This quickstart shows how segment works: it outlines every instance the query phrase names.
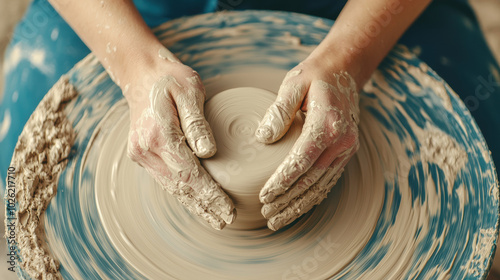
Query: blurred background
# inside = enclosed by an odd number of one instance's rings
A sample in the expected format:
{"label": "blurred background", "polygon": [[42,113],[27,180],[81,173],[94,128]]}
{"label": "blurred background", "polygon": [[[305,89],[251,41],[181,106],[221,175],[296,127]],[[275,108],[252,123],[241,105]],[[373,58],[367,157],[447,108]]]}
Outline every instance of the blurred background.
{"label": "blurred background", "polygon": [[[474,8],[478,17],[480,24],[486,35],[487,40],[497,60],[500,61],[500,0],[469,0]],[[22,16],[30,0],[0,0],[0,65],[3,65],[3,53],[9,41],[13,29],[16,23]],[[6,280],[17,279],[14,273],[7,270],[6,255],[6,244],[3,234],[4,230],[4,205],[3,198],[0,202],[0,232],[2,232],[0,239],[0,279]],[[494,261],[493,267],[487,280],[500,280],[500,252],[497,251],[497,256]],[[0,67],[0,101],[3,94],[3,73]],[[5,187],[5,182],[1,182],[0,186]],[[0,172],[7,172],[4,170],[0,170]]]}

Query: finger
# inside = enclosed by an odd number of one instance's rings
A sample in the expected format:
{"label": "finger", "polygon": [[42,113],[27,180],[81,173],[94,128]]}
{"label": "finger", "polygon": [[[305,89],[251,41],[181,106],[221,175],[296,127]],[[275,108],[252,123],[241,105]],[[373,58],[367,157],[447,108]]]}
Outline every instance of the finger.
{"label": "finger", "polygon": [[288,191],[278,197],[270,203],[263,205],[261,212],[264,217],[268,219],[285,208],[293,200],[298,197],[310,188],[314,184],[319,181],[324,177],[329,174],[325,174],[328,169],[326,168],[318,168],[313,166],[295,183],[293,185]]}
{"label": "finger", "polygon": [[299,109],[307,92],[308,88],[300,77],[301,70],[295,70],[288,73],[279,89],[277,99],[268,109],[262,120],[260,122],[255,134],[257,140],[263,143],[272,143],[280,139],[288,130],[294,119],[296,113]]}
{"label": "finger", "polygon": [[211,225],[214,229],[218,230],[222,230],[226,225],[231,223],[230,222],[226,222],[223,218],[203,208],[195,198],[185,195],[183,196],[178,196],[177,199],[192,213],[200,217]]}
{"label": "finger", "polygon": [[296,181],[307,171],[308,171],[317,160],[326,148],[325,140],[331,140],[322,137],[325,128],[322,122],[315,122],[316,119],[312,116],[315,113],[311,112],[311,115],[307,117],[301,134],[295,143],[290,152],[284,160],[263,187],[260,193],[260,201],[265,204],[273,201],[278,196],[286,192],[292,185]]}
{"label": "finger", "polygon": [[201,81],[197,73],[193,70],[193,76],[186,78],[188,84],[187,91],[180,92],[173,95],[177,108],[182,129],[189,145],[199,158],[205,158],[213,156],[216,151],[216,146],[212,131],[204,116],[204,110],[205,92]]}
{"label": "finger", "polygon": [[313,166],[295,183],[293,185],[288,191],[283,194],[279,196],[272,202],[264,205],[261,210],[262,215],[267,219],[268,219],[285,208],[290,202],[299,196],[303,193],[312,185],[325,175],[326,169],[320,169]]}
{"label": "finger", "polygon": [[309,188],[315,184],[326,184],[325,180],[330,180],[335,172],[339,172],[335,168],[329,167],[336,157],[340,156],[337,147],[328,147],[309,170],[303,175],[283,194],[279,196],[272,202],[264,205],[261,210],[263,216],[268,219],[288,206],[291,201],[304,194]]}
{"label": "finger", "polygon": [[[228,196],[222,192],[214,195],[215,198],[208,202],[201,197],[198,192],[193,192],[189,193],[185,193],[175,196],[188,210],[204,219],[216,229],[220,230],[225,227],[226,224],[232,224],[236,218],[236,210]],[[232,211],[228,209],[232,207]],[[216,189],[220,191],[220,188]]]}
{"label": "finger", "polygon": [[298,178],[311,168],[311,167],[323,150],[310,141],[307,135],[299,138],[291,152],[287,156],[281,165],[277,169],[269,179],[261,190],[259,195],[261,203],[268,203],[273,201],[278,196],[286,192]]}
{"label": "finger", "polygon": [[336,183],[342,174],[345,166],[350,158],[350,154],[337,158],[329,169],[322,178],[322,179],[309,188],[303,195],[291,201],[285,209],[273,216],[268,221],[268,226],[270,229],[275,231],[291,223],[298,218],[312,209],[316,205],[320,204],[327,196],[327,194]]}
{"label": "finger", "polygon": [[153,153],[147,152],[143,157],[140,164],[151,174],[162,187],[177,198],[190,212],[200,217],[209,223],[214,229],[222,229],[225,225],[225,221],[205,209],[193,198],[187,195],[179,195],[179,193],[175,191],[176,187],[170,179],[171,175],[169,168],[165,164],[162,159]]}
{"label": "finger", "polygon": [[180,131],[175,132],[175,128],[171,128],[170,132],[164,135],[165,143],[157,148],[152,150],[161,158],[163,163],[168,167],[171,172],[171,179],[175,185],[171,192],[175,195],[180,195],[193,197],[197,201],[207,210],[222,218],[228,223],[232,223],[236,215],[234,205],[228,196],[201,165],[198,159],[193,154],[184,140]]}
{"label": "finger", "polygon": [[330,167],[336,158],[340,157],[344,157],[344,155],[350,155],[352,156],[357,149],[357,145],[352,145],[346,148],[342,143],[344,141],[341,139],[334,145],[327,148],[308,171],[303,174],[285,193],[276,197],[275,200],[264,205],[261,210],[263,216],[267,219],[283,209],[289,204],[289,202],[301,195],[315,183],[319,183],[326,178],[332,177],[330,173],[338,171]]}
{"label": "finger", "polygon": [[161,78],[156,82],[154,84],[150,92],[150,100],[151,108],[149,111],[143,112],[143,114],[139,120],[143,117],[145,113],[149,112],[149,113],[163,129],[173,126],[179,126],[179,121],[177,117],[177,110],[170,94],[171,90],[175,89],[180,87],[175,78],[171,76],[166,76]]}

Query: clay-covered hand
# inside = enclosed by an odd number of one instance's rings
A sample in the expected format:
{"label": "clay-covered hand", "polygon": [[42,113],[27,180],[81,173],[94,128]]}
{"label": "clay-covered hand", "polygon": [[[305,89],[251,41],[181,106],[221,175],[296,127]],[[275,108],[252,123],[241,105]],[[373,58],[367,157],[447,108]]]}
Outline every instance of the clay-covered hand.
{"label": "clay-covered hand", "polygon": [[130,107],[131,117],[131,125],[129,134],[128,153],[130,158],[145,168],[163,188],[173,195],[188,209],[208,222],[214,229],[222,229],[225,225],[233,222],[236,216],[234,205],[228,196],[200,164],[197,156],[203,158],[212,156],[216,151],[215,142],[210,127],[204,117],[203,110],[205,95],[205,91],[199,76],[194,70],[178,61],[172,56],[162,64],[161,69],[155,69],[138,77],[148,76],[151,81],[133,82],[129,85],[124,87],[124,94],[127,98]]}
{"label": "clay-covered hand", "polygon": [[305,122],[300,136],[283,162],[266,183],[260,193],[260,199],[263,204],[262,211],[263,216],[268,220],[268,227],[273,230],[277,230],[290,223],[321,202],[336,183],[342,173],[345,166],[359,148],[358,135],[359,109],[359,99],[355,81],[346,71],[333,72],[322,65],[318,60],[306,59],[287,74],[279,90],[276,101],[271,105],[256,130],[256,138],[262,143],[272,143],[279,140],[288,130],[298,110],[303,110],[306,114]]}

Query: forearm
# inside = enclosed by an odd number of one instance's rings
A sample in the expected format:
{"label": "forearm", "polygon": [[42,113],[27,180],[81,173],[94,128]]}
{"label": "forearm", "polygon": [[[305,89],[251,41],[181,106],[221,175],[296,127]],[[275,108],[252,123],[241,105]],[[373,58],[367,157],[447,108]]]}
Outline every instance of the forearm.
{"label": "forearm", "polygon": [[312,58],[319,58],[335,71],[346,70],[356,81],[359,88],[361,88],[401,36],[432,0],[349,0],[325,39],[311,55]]}
{"label": "forearm", "polygon": [[49,0],[54,7],[75,31],[97,57],[117,84],[122,81],[131,79],[133,75],[130,71],[135,71],[143,65],[152,64],[158,57],[158,52],[162,45],[153,34],[140,15],[131,0],[87,0],[83,1],[69,0],[65,1],[55,0]]}

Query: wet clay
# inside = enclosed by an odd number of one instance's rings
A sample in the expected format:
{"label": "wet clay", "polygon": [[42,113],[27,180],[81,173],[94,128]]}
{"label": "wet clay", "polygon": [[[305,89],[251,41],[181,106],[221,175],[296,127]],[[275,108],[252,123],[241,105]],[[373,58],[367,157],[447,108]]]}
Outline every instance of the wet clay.
{"label": "wet clay", "polygon": [[232,227],[242,229],[253,229],[265,226],[266,222],[261,213],[262,204],[259,200],[259,193],[266,182],[285,158],[300,135],[304,119],[298,114],[286,135],[279,142],[272,144],[264,144],[257,141],[254,133],[266,111],[276,98],[276,94],[263,89],[247,87],[226,90],[213,96],[205,105],[205,116],[211,127],[216,141],[218,150],[215,156],[201,161],[205,168],[230,196],[235,203],[238,215]]}
{"label": "wet clay", "polygon": [[76,91],[64,75],[45,96],[29,119],[20,136],[15,149],[11,165],[16,168],[16,183],[18,190],[15,198],[19,206],[16,216],[19,223],[15,228],[17,246],[21,260],[20,265],[33,279],[63,279],[58,271],[59,264],[49,251],[45,242],[45,233],[43,225],[43,216],[47,206],[57,191],[57,183],[59,175],[66,166],[70,150],[73,143],[74,133],[71,123],[67,119],[64,110],[64,105],[76,96]]}

